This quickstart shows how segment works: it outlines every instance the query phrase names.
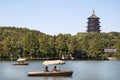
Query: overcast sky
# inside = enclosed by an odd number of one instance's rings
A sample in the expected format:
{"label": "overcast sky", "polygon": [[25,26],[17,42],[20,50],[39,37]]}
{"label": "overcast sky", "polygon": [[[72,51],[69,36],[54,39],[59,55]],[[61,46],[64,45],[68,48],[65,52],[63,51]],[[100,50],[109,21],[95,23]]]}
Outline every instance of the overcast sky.
{"label": "overcast sky", "polygon": [[96,16],[98,16],[100,19],[100,24],[102,32],[111,32],[113,31],[120,32],[120,0],[0,0],[0,26],[10,26],[21,27],[31,29],[38,30],[44,33],[52,35],[56,35],[60,33],[65,34],[69,33],[72,35],[74,35],[78,33],[79,32],[86,32],[87,28],[87,23],[85,23],[89,21],[86,19],[92,15],[92,11],[94,8]]}

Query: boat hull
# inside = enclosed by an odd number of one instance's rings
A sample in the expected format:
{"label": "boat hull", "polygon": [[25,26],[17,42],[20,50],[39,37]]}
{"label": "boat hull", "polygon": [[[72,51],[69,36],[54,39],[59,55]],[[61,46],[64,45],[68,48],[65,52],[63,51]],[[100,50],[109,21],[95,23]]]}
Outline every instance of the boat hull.
{"label": "boat hull", "polygon": [[72,76],[73,71],[58,71],[56,72],[28,72],[28,76]]}
{"label": "boat hull", "polygon": [[12,64],[15,65],[29,65],[29,63],[15,63],[17,64]]}

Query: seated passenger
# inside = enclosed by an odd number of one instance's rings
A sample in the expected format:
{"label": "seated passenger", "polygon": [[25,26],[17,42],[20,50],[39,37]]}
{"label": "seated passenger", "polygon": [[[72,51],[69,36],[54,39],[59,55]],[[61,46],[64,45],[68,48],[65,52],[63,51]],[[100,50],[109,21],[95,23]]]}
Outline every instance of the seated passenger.
{"label": "seated passenger", "polygon": [[47,72],[49,72],[48,67],[46,66],[44,71]]}
{"label": "seated passenger", "polygon": [[54,68],[53,67],[52,72],[56,72],[57,70],[55,65]]}

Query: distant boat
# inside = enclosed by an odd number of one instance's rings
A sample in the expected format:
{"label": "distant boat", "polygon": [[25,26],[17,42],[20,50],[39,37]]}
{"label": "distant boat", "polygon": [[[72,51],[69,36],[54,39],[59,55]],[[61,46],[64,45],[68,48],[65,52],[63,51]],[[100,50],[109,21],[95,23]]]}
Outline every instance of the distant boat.
{"label": "distant boat", "polygon": [[106,59],[111,60],[115,60],[117,59],[113,57],[109,57]]}
{"label": "distant boat", "polygon": [[[51,72],[53,71],[43,72],[45,71],[32,72],[28,72],[28,76],[72,76],[73,71],[69,70],[58,70],[60,71]],[[46,65],[53,65],[51,64],[58,65],[65,64],[65,62],[61,60],[53,60],[49,61],[44,61],[43,64]]]}
{"label": "distant boat", "polygon": [[16,61],[18,62],[12,65],[29,65],[29,63],[25,62],[27,60],[24,58],[20,58]]}

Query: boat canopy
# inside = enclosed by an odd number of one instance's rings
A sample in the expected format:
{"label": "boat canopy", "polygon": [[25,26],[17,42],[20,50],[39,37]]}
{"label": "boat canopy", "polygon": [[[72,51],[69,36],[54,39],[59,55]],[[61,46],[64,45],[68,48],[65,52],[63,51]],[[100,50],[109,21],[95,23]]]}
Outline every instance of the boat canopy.
{"label": "boat canopy", "polygon": [[23,58],[21,58],[16,61],[25,61],[27,59]]}
{"label": "boat canopy", "polygon": [[43,64],[45,65],[49,65],[54,64],[52,65],[56,64],[54,65],[61,64],[65,64],[65,62],[61,60],[52,60],[50,61],[44,61]]}

